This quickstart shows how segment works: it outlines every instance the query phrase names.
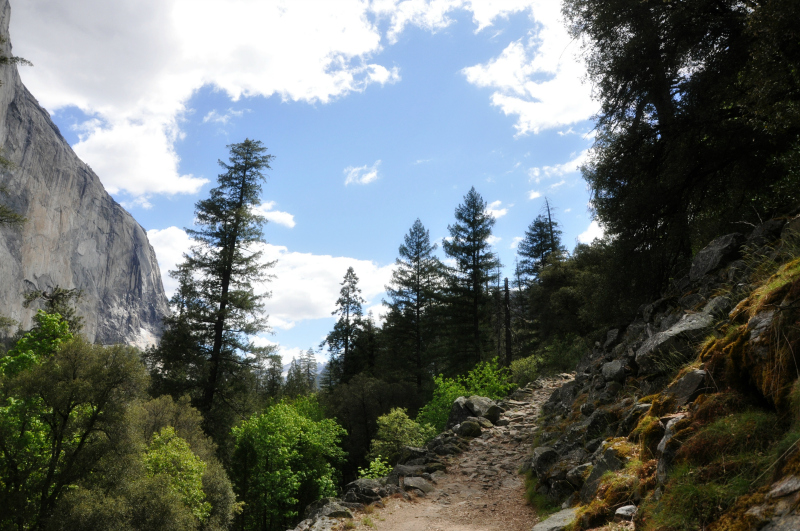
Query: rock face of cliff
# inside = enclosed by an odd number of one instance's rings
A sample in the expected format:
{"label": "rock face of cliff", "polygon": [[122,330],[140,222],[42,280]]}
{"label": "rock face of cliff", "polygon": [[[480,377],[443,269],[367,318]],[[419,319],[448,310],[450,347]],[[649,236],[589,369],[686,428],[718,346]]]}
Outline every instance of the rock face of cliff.
{"label": "rock face of cliff", "polygon": [[[84,320],[84,333],[90,341],[104,344],[125,343],[143,346],[153,342],[160,334],[162,317],[169,311],[155,254],[148,241],[145,230],[106,192],[97,175],[77,157],[47,113],[22,83],[15,64],[0,67],[0,143],[4,156],[14,163],[15,167],[0,174],[0,182],[10,193],[1,200],[28,220],[21,227],[0,227],[0,313],[17,321],[24,327],[29,327],[35,310],[23,308],[23,297],[26,291],[56,287],[81,289],[84,293],[78,309]],[[8,35],[10,8],[8,0],[0,0],[0,33],[7,39],[0,47],[5,55],[12,55]]]}

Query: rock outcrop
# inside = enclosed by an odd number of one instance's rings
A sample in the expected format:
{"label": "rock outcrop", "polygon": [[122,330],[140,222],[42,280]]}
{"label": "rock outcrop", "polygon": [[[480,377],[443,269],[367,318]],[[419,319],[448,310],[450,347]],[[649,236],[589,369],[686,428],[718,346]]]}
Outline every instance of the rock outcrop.
{"label": "rock outcrop", "polygon": [[[800,446],[782,446],[781,439],[797,441],[791,430],[800,424],[796,411],[800,388],[797,353],[800,342],[800,216],[768,220],[746,237],[737,233],[717,238],[697,254],[686,277],[675,281],[659,300],[642,306],[636,319],[625,327],[609,331],[605,343],[597,342],[578,364],[574,379],[557,388],[543,406],[528,467],[534,475],[536,492],[564,509],[576,507],[577,529],[591,529],[615,522],[634,521],[637,528],[796,529],[800,520]],[[701,509],[681,496],[693,488],[693,492],[725,492],[730,499]],[[734,481],[742,481],[746,488],[734,490]],[[540,524],[533,529],[551,529]]]}
{"label": "rock outcrop", "polygon": [[[0,227],[0,314],[18,321],[25,328],[29,327],[35,310],[22,307],[23,297],[26,291],[56,287],[81,289],[84,293],[78,309],[84,320],[84,333],[90,341],[106,344],[125,343],[143,346],[153,342],[160,334],[161,319],[169,311],[155,254],[144,229],[106,192],[97,175],[77,157],[47,113],[22,83],[15,64],[0,66],[0,143],[4,154],[16,166],[0,173],[0,183],[9,193],[2,202],[28,219],[21,227]],[[1,45],[2,53],[11,56],[11,44],[7,37],[11,11],[8,0],[0,0],[0,33],[8,39]]]}

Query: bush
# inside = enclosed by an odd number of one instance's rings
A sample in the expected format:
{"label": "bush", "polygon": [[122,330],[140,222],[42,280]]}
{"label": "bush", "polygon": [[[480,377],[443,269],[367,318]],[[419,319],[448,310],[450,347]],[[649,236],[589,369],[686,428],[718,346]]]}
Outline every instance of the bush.
{"label": "bush", "polygon": [[395,464],[399,457],[400,451],[403,446],[421,446],[436,435],[434,427],[429,424],[420,424],[409,418],[404,408],[394,408],[388,414],[381,416],[377,419],[378,429],[376,436],[372,441],[369,457],[386,459],[390,463]]}
{"label": "bush", "polygon": [[358,471],[360,479],[376,479],[386,477],[391,473],[393,468],[389,463],[389,461],[384,459],[379,456],[373,459],[370,463],[367,469],[359,468]]}
{"label": "bush", "polygon": [[347,433],[331,419],[315,420],[306,416],[319,410],[306,400],[300,408],[285,400],[270,407],[262,414],[251,417],[233,430],[235,445],[232,468],[235,488],[239,497],[246,505],[241,516],[244,528],[254,530],[280,530],[292,526],[300,511],[308,504],[320,498],[335,495],[336,465],[344,459],[344,453],[339,446],[341,438]]}
{"label": "bush", "polygon": [[446,378],[441,375],[434,377],[435,387],[432,400],[421,409],[416,419],[419,424],[423,425],[428,424],[434,427],[435,432],[440,432],[444,430],[454,400],[460,396],[480,395],[493,399],[501,399],[517,385],[509,382],[510,370],[500,367],[496,358],[491,361],[479,363],[466,377]]}

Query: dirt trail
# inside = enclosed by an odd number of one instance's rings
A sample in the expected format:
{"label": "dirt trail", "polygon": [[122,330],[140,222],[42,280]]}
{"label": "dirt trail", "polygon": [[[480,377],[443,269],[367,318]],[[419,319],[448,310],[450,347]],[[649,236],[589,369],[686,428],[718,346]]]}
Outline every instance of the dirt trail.
{"label": "dirt trail", "polygon": [[538,520],[534,511],[525,501],[523,477],[516,472],[530,455],[534,420],[541,406],[555,389],[565,381],[565,380],[541,381],[545,387],[516,393],[517,400],[506,400],[507,411],[501,417],[509,422],[507,426],[498,426],[485,430],[481,437],[472,440],[467,451],[460,455],[451,457],[447,460],[447,473],[438,472],[433,476],[436,481],[435,490],[422,497],[414,497],[410,500],[395,498],[385,500],[386,507],[369,514],[359,513],[354,520],[357,528],[370,528],[383,531],[529,531]]}

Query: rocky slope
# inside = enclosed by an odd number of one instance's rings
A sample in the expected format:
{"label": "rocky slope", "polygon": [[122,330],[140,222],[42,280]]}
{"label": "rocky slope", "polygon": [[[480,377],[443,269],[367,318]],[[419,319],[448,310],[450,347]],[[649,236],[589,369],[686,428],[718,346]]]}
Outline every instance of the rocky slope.
{"label": "rocky slope", "polygon": [[676,282],[661,299],[641,307],[637,319],[623,328],[609,331],[605,343],[588,352],[578,366],[575,379],[556,390],[541,410],[531,463],[539,493],[566,510],[572,508],[570,529],[590,529],[633,517],[636,529],[661,530],[703,530],[800,529],[800,359],[800,284],[800,217],[770,220],[747,236],[732,234],[718,238],[696,256],[688,276]]}
{"label": "rocky slope", "polygon": [[[84,334],[92,341],[107,344],[120,342],[144,346],[160,335],[160,323],[168,308],[155,255],[144,230],[104,189],[97,175],[76,156],[48,115],[22,83],[15,65],[0,66],[0,143],[4,156],[14,163],[15,167],[0,174],[0,182],[11,194],[1,200],[28,219],[20,228],[0,227],[0,314],[18,321],[24,327],[29,327],[35,310],[23,308],[22,301],[26,290],[59,287],[81,289],[84,295],[78,309],[85,322]],[[0,0],[0,34],[7,38],[1,49],[5,55],[12,55],[8,31],[11,10],[8,0]]]}

